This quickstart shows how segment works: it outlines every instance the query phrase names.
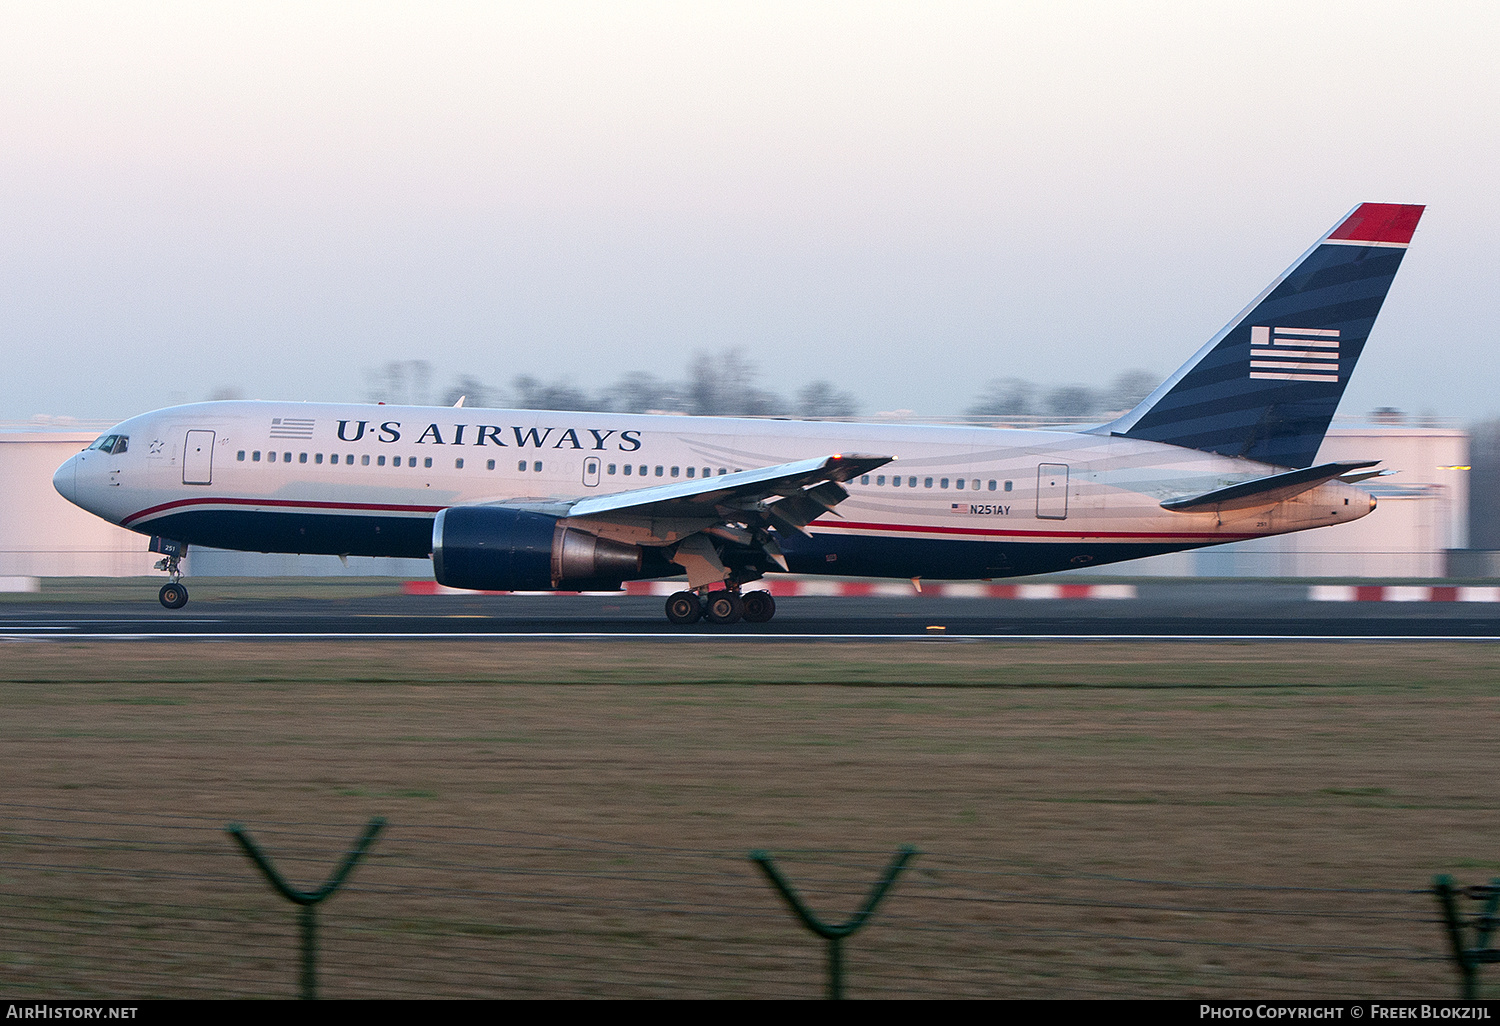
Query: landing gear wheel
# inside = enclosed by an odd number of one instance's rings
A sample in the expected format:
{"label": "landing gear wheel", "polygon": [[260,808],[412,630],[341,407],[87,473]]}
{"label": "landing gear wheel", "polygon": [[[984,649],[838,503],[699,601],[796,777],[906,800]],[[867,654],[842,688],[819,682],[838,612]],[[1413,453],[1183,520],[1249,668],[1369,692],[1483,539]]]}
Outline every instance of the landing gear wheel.
{"label": "landing gear wheel", "polygon": [[739,595],[728,591],[719,591],[711,594],[704,607],[704,617],[715,624],[728,625],[739,621],[744,614],[744,603]]}
{"label": "landing gear wheel", "polygon": [[748,622],[755,623],[764,623],[770,621],[775,613],[775,604],[774,599],[770,593],[765,591],[753,591],[742,594],[743,612],[743,619]]}
{"label": "landing gear wheel", "polygon": [[169,583],[160,588],[159,599],[162,605],[169,609],[179,609],[186,605],[189,597],[187,589],[179,583]]}
{"label": "landing gear wheel", "polygon": [[665,608],[667,617],[672,624],[686,625],[695,623],[703,616],[703,607],[699,598],[695,593],[688,591],[682,591],[671,595],[667,600]]}

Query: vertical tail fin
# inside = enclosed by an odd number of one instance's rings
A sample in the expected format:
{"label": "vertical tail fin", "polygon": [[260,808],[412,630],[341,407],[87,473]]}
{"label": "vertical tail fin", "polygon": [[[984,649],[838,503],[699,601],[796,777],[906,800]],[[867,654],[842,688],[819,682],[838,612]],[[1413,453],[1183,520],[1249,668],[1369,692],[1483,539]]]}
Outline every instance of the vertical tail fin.
{"label": "vertical tail fin", "polygon": [[1357,206],[1178,371],[1128,414],[1098,430],[1295,468],[1310,467],[1421,216],[1425,206],[1367,203]]}

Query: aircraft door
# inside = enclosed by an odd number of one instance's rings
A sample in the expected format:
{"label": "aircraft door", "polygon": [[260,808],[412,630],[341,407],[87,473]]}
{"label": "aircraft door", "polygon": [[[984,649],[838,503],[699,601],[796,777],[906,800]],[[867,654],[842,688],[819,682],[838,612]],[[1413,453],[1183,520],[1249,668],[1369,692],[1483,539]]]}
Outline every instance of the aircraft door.
{"label": "aircraft door", "polygon": [[1044,463],[1038,466],[1037,489],[1037,518],[1062,520],[1067,518],[1068,481],[1069,465]]}
{"label": "aircraft door", "polygon": [[188,430],[186,437],[183,465],[182,484],[197,485],[211,485],[212,459],[215,432],[207,430]]}
{"label": "aircraft door", "polygon": [[596,487],[600,482],[600,460],[595,457],[589,457],[584,460],[583,467],[583,483],[589,487]]}

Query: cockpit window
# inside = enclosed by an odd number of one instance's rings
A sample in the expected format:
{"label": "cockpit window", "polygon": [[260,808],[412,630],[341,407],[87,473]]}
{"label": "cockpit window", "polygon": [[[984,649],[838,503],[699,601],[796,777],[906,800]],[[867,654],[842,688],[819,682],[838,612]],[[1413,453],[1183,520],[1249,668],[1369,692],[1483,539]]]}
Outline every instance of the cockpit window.
{"label": "cockpit window", "polygon": [[128,436],[114,434],[99,437],[86,450],[97,450],[110,454],[120,454],[126,452],[128,447]]}

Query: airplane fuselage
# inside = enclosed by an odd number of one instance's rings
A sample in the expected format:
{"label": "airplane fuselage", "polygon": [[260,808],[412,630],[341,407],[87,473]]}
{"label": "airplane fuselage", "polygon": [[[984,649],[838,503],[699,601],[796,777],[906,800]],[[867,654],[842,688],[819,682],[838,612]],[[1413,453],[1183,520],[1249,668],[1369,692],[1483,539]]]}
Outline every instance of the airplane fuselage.
{"label": "airplane fuselage", "polygon": [[[56,472],[56,487],[70,501],[133,531],[202,546],[269,552],[426,557],[433,551],[433,519],[444,508],[497,503],[563,509],[574,500],[756,469],[843,452],[882,453],[893,461],[845,483],[850,497],[799,533],[784,531],[777,537],[791,572],[850,576],[987,579],[1068,569],[1351,521],[1370,513],[1374,499],[1357,487],[1331,480],[1290,499],[1250,509],[1168,512],[1160,503],[1275,474],[1283,467],[1135,438],[1056,431],[457,408],[232,401],[173,407],[126,420],[107,434],[129,440],[76,454]],[[654,540],[650,523],[589,529],[634,544],[675,542],[668,527]]]}

